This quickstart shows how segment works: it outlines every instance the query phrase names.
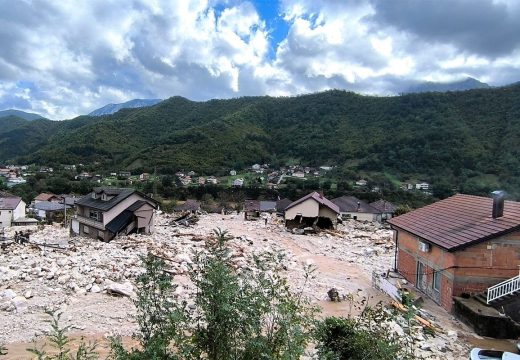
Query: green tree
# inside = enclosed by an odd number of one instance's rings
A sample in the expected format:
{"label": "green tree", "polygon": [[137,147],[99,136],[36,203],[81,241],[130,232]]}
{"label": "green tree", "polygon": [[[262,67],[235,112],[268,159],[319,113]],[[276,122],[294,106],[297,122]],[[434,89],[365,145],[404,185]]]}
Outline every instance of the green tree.
{"label": "green tree", "polygon": [[[197,253],[191,272],[191,278],[197,290],[191,309],[187,304],[168,301],[174,288],[163,261],[150,255],[145,260],[146,272],[138,278],[138,299],[135,303],[138,311],[140,349],[125,350],[120,339],[112,339],[112,358],[117,359],[202,359],[218,360],[277,359],[296,359],[303,355],[313,333],[314,315],[316,310],[300,292],[296,294],[292,292],[285,278],[280,275],[282,257],[274,254],[264,254],[254,258],[256,270],[237,272],[232,265],[228,243],[231,238],[226,231],[216,230],[213,238],[207,242],[208,253]],[[307,279],[313,274],[309,268]]]}

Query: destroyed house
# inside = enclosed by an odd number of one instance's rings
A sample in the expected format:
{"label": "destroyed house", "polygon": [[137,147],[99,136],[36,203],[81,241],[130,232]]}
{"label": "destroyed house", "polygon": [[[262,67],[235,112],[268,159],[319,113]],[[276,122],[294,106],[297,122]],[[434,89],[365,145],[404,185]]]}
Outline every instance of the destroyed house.
{"label": "destroyed house", "polygon": [[353,196],[343,196],[330,200],[338,206],[343,219],[352,219],[362,221],[375,221],[380,218],[381,212],[367,203]]}
{"label": "destroyed house", "polygon": [[303,228],[307,227],[330,228],[335,228],[337,224],[337,219],[340,212],[338,206],[317,192],[313,192],[290,204],[285,210],[285,220],[287,228]]}
{"label": "destroyed house", "polygon": [[175,206],[174,209],[175,212],[186,212],[195,213],[201,209],[201,204],[197,200],[189,199],[182,204]]}
{"label": "destroyed house", "polygon": [[381,199],[376,201],[369,204],[371,206],[380,212],[378,216],[378,221],[385,221],[393,217],[393,215],[398,207],[387,201]]}
{"label": "destroyed house", "polygon": [[80,199],[76,203],[76,214],[71,224],[71,229],[74,234],[85,236],[104,241],[109,241],[119,235],[125,235],[134,232],[148,234],[154,232],[154,211],[157,207],[158,203],[142,193],[133,189],[125,188],[104,188],[94,188],[94,191]]}
{"label": "destroyed house", "polygon": [[244,216],[245,220],[251,220],[258,219],[262,213],[272,213],[276,212],[276,201],[268,201],[260,200],[262,201],[254,200],[246,200],[244,203]]}
{"label": "destroyed house", "polygon": [[503,197],[494,193],[495,199],[484,197],[458,194],[448,198],[397,217],[387,220],[395,232],[396,250],[395,266],[400,274],[413,285],[447,310],[451,312],[453,305],[453,297],[472,295],[482,292],[487,293],[489,288],[501,283],[510,290],[503,294],[520,291],[519,269],[520,261],[520,202],[504,201]]}

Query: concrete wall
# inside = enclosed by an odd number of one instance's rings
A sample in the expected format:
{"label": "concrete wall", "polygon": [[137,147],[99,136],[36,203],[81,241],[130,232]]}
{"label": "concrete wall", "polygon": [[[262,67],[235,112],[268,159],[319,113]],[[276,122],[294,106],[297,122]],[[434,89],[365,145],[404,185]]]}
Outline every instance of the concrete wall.
{"label": "concrete wall", "polygon": [[349,219],[347,218],[355,219],[359,221],[376,221],[377,219],[377,214],[358,212],[342,212],[341,214],[343,219]]}
{"label": "concrete wall", "polygon": [[0,227],[9,227],[11,226],[11,222],[13,217],[12,210],[7,210],[3,209],[1,210],[0,211]]}
{"label": "concrete wall", "polygon": [[16,220],[20,218],[24,218],[26,215],[26,204],[22,199],[14,210],[13,215],[13,220]]}
{"label": "concrete wall", "polygon": [[290,220],[294,219],[299,213],[304,217],[318,217],[320,209],[319,204],[316,200],[310,198],[305,201],[292,207],[285,212],[285,219]]}
{"label": "concrete wall", "polygon": [[[398,231],[398,271],[411,283],[419,288],[421,286],[417,282],[417,270],[419,261],[425,265],[425,286],[421,290],[447,310],[451,312],[453,304],[452,296],[458,296],[464,294],[472,294],[483,291],[489,287],[509,278],[518,275],[518,266],[520,262],[520,233],[514,233],[478,244],[452,253],[448,252],[437,246],[431,244],[429,252],[422,252],[419,248],[419,238],[405,231]],[[441,275],[441,284],[439,293],[433,289],[433,275],[434,271]]]}

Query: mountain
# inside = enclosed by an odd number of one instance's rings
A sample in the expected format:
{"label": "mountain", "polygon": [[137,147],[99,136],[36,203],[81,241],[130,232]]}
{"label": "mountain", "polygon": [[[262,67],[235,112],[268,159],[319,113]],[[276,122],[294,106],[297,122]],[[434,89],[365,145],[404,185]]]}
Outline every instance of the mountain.
{"label": "mountain", "polygon": [[15,116],[19,118],[23,119],[27,121],[31,121],[44,118],[42,116],[34,113],[30,113],[18,110],[10,109],[6,110],[4,110],[0,111],[0,118],[10,116]]}
{"label": "mountain", "polygon": [[478,80],[470,77],[460,81],[446,83],[426,82],[421,83],[411,86],[406,93],[438,92],[457,91],[462,91],[474,89],[478,89],[489,88],[489,85]]}
{"label": "mountain", "polygon": [[388,179],[421,179],[448,189],[457,188],[467,193],[482,193],[499,188],[520,195],[520,84],[513,86],[445,93],[415,93],[392,97],[363,96],[349,92],[335,90],[301,96],[276,98],[265,96],[196,102],[180,97],[173,97],[151,107],[121,110],[113,115],[98,117],[84,116],[61,122],[44,121],[32,122],[0,133],[0,161],[46,164],[73,163],[94,164],[104,170],[121,169],[151,172],[156,166],[159,173],[173,173],[178,170],[193,170],[202,174],[224,174],[232,168],[244,168],[255,163],[269,163],[275,166],[298,163],[309,165],[334,164],[339,179],[354,179],[361,175],[384,182]]}
{"label": "mountain", "polygon": [[88,114],[90,116],[100,116],[113,114],[122,109],[127,108],[136,108],[147,107],[152,106],[162,101],[161,99],[135,99],[124,103],[116,104],[109,104],[95,110]]}

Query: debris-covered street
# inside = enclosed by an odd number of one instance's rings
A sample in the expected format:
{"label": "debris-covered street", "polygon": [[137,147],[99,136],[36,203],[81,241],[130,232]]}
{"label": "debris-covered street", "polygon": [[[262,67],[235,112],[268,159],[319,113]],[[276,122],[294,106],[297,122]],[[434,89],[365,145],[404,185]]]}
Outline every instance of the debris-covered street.
{"label": "debris-covered street", "polygon": [[[332,288],[337,289],[340,297],[355,293],[358,298],[367,297],[370,304],[382,300],[389,303],[390,297],[371,287],[372,271],[385,272],[393,266],[394,248],[391,231],[376,225],[352,221],[339,226],[338,230],[306,235],[295,235],[289,232],[273,216],[266,224],[262,221],[244,221],[242,215],[201,215],[198,220],[181,224],[173,222],[174,217],[162,214],[156,217],[156,233],[150,236],[132,235],[106,243],[78,237],[69,238],[67,230],[59,227],[47,226],[30,235],[30,244],[23,245],[12,243],[0,251],[0,343],[5,343],[8,349],[15,349],[17,343],[25,343],[46,334],[49,330],[47,310],[61,310],[64,325],[71,325],[74,333],[87,336],[130,335],[137,329],[133,319],[135,309],[130,299],[134,295],[133,280],[142,270],[139,257],[150,251],[166,259],[178,287],[175,292],[178,300],[189,300],[194,290],[187,275],[188,265],[192,260],[194,251],[204,251],[204,239],[216,228],[227,229],[232,236],[233,262],[239,268],[251,265],[251,254],[266,251],[279,251],[285,253],[286,274],[295,290],[301,289],[304,282],[304,268],[310,264],[316,265],[315,278],[305,286],[305,294],[323,308],[322,316],[330,315],[347,316],[350,307],[347,301],[333,303],[328,300],[327,292]],[[437,328],[442,329],[435,337],[425,335],[416,328],[413,337],[417,358],[448,359],[462,359],[468,354],[470,331],[441,309],[425,302]],[[399,324],[395,323],[396,334],[404,331]]]}

